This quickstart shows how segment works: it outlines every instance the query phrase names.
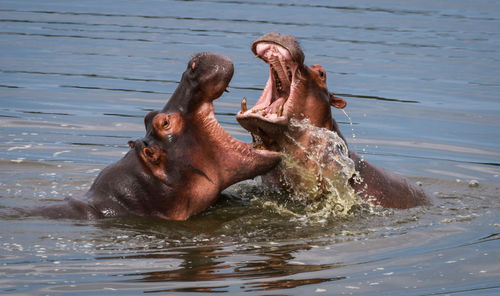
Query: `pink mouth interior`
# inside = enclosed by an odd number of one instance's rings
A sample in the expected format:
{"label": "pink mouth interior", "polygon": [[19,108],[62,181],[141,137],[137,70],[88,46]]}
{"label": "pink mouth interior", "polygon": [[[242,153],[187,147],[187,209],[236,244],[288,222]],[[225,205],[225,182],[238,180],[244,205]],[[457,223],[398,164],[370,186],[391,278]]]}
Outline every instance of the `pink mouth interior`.
{"label": "pink mouth interior", "polygon": [[293,89],[296,71],[298,67],[287,50],[283,47],[275,43],[269,42],[262,42],[256,45],[256,55],[270,65],[269,78],[261,95],[255,106],[248,110],[244,110],[243,105],[241,113],[245,114],[249,113],[258,114],[267,119],[275,119],[283,116],[287,114],[291,104],[291,100],[289,100],[293,95]]}

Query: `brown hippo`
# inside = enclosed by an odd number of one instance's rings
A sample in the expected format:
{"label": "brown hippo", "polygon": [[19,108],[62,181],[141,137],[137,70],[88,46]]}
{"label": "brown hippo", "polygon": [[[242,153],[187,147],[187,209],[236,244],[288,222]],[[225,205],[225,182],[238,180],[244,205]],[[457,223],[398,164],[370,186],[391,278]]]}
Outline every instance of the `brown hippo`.
{"label": "brown hippo", "polygon": [[[321,168],[317,161],[311,161],[304,153],[304,148],[314,142],[331,153],[348,157],[357,173],[349,176],[348,183],[358,195],[384,207],[403,209],[430,203],[430,198],[418,187],[403,177],[371,164],[352,151],[347,152],[347,146],[340,145],[334,149],[330,147],[331,141],[324,141],[311,135],[311,129],[298,128],[295,123],[304,119],[312,126],[333,131],[345,141],[336,122],[332,117],[330,105],[340,109],[346,107],[346,102],[328,91],[326,83],[326,71],[319,65],[305,66],[304,61],[304,54],[294,36],[268,33],[254,41],[251,48],[255,55],[269,64],[269,79],[259,99],[253,108],[247,109],[245,98],[242,103],[242,109],[237,115],[237,119],[241,125],[252,133],[254,140],[254,146],[258,146],[276,151],[285,151],[309,170],[316,171],[320,169],[329,171],[327,175],[335,176],[336,171],[341,169],[338,164]],[[290,171],[289,167],[280,165],[264,176],[263,180],[288,190],[289,184],[283,181],[285,175],[302,184],[307,181]]]}
{"label": "brown hippo", "polygon": [[86,194],[84,201],[70,198],[64,203],[37,208],[31,213],[54,218],[89,219],[130,215],[153,216],[171,220],[184,220],[204,210],[214,202],[222,190],[239,181],[255,177],[268,171],[280,161],[279,153],[270,151],[253,149],[250,145],[234,139],[220,126],[215,117],[213,103],[226,89],[232,77],[234,69],[231,60],[226,57],[212,53],[199,53],[191,59],[176,90],[162,111],[151,111],[145,117],[146,134],[144,138],[128,142],[131,149],[121,160],[106,167],[97,177]]}

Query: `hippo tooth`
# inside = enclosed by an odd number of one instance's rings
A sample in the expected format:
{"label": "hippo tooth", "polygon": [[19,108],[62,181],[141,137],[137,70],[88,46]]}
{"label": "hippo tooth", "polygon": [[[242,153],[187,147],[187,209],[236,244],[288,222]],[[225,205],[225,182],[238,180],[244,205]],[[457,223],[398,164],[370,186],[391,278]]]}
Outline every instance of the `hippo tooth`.
{"label": "hippo tooth", "polygon": [[247,110],[247,99],[248,98],[244,97],[241,103],[241,113],[245,113]]}
{"label": "hippo tooth", "polygon": [[279,110],[278,108],[277,116],[280,117],[284,114],[283,113],[284,105],[280,105]]}
{"label": "hippo tooth", "polygon": [[288,76],[286,75],[284,70],[283,67],[282,62],[279,56],[275,55],[274,55],[270,57],[269,62],[269,63],[276,72],[277,76],[278,76],[279,80],[287,83],[287,86],[290,82]]}
{"label": "hippo tooth", "polygon": [[288,69],[288,67],[285,60],[284,59],[282,55],[280,55],[278,56],[281,73],[283,77],[287,83],[288,86],[290,83],[291,77],[288,76],[284,73],[287,73]]}
{"label": "hippo tooth", "polygon": [[267,114],[266,110],[263,110],[261,114],[262,114],[262,115],[264,118]]}

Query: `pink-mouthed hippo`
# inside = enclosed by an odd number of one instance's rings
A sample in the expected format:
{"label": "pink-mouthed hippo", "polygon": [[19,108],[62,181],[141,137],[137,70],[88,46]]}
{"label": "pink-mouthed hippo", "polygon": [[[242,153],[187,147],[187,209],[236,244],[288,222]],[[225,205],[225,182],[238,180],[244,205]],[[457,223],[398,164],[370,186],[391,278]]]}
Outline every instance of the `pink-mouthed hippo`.
{"label": "pink-mouthed hippo", "polygon": [[[262,36],[253,42],[251,48],[255,55],[269,64],[269,79],[259,99],[253,107],[248,109],[246,105],[246,98],[242,103],[242,109],[237,115],[237,119],[244,128],[251,132],[254,138],[254,145],[275,151],[287,151],[305,167],[312,170],[317,169],[317,164],[308,160],[297,143],[303,146],[308,144],[310,137],[306,131],[291,127],[291,120],[307,120],[311,125],[333,131],[345,140],[332,116],[330,105],[340,109],[346,107],[346,102],[328,91],[326,81],[326,73],[322,66],[318,65],[306,66],[304,62],[304,54],[295,38],[290,35],[281,35],[277,33],[269,33]],[[364,198],[384,207],[401,209],[430,204],[432,200],[424,191],[404,177],[376,166],[364,160],[353,151],[349,151],[347,156],[354,162],[354,166],[360,178],[352,178],[347,181],[359,196]],[[287,168],[278,166],[269,173],[263,176],[263,180],[286,190],[288,185],[280,181],[285,173],[292,176],[294,172],[284,172]],[[330,149],[339,153],[348,153],[335,149]],[[299,183],[301,176],[294,176]],[[332,166],[331,170],[338,170],[337,166]]]}

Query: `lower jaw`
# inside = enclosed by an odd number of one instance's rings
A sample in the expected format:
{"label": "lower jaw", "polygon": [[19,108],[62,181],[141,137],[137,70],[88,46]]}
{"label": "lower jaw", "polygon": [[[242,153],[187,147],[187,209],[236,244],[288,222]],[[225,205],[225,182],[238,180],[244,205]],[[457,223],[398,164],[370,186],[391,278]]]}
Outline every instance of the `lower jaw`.
{"label": "lower jaw", "polygon": [[255,114],[249,113],[241,114],[241,113],[237,115],[237,119],[241,126],[247,130],[254,135],[269,138],[273,138],[277,137],[287,131],[288,121],[286,117],[275,118],[271,118],[265,117],[259,114]]}
{"label": "lower jaw", "polygon": [[277,141],[273,138],[266,136],[261,133],[259,135],[252,133],[253,140],[252,145],[254,149],[261,150],[266,150],[276,152],[280,152],[281,150],[279,145]]}
{"label": "lower jaw", "polygon": [[240,125],[251,133],[253,138],[253,148],[260,150],[266,150],[280,152],[281,150],[279,143],[279,138],[284,136],[284,134],[288,129],[288,118],[283,115],[283,106],[276,112],[266,112],[270,109],[272,104],[267,106],[260,106],[257,104],[247,111],[246,104],[246,99],[242,104],[242,109],[236,116]]}

